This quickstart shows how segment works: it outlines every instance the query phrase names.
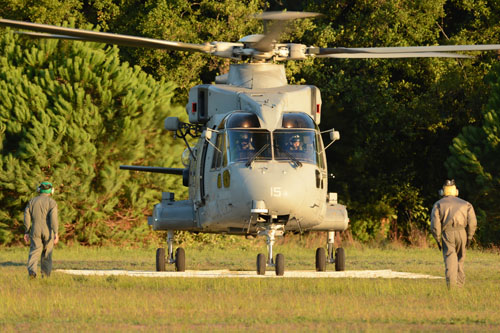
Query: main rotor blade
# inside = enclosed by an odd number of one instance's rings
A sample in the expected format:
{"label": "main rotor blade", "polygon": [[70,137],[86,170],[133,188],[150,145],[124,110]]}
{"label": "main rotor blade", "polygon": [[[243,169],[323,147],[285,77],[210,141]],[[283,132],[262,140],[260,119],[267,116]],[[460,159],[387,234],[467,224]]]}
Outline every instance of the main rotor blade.
{"label": "main rotor blade", "polygon": [[0,25],[52,34],[52,36],[43,36],[46,38],[51,38],[72,39],[63,36],[75,37],[79,40],[120,45],[126,46],[139,47],[185,51],[192,51],[209,53],[213,50],[211,44],[197,44],[177,42],[132,36],[101,32],[63,27],[41,24],[19,21],[4,19],[0,19]]}
{"label": "main rotor blade", "polygon": [[264,12],[260,14],[255,15],[254,17],[258,19],[265,20],[291,20],[304,18],[308,18],[321,16],[323,15],[319,13],[309,12],[301,12],[293,11],[285,12],[275,11],[272,11],[268,12]]}
{"label": "main rotor blade", "polygon": [[284,30],[286,26],[286,22],[282,21],[277,21],[272,25],[271,30],[267,33],[258,41],[252,45],[255,50],[262,52],[268,52],[274,49],[274,44]]}
{"label": "main rotor blade", "polygon": [[20,35],[27,36],[35,38],[57,39],[73,40],[80,41],[87,41],[81,38],[63,35],[50,34],[46,33],[33,32],[19,31],[15,31],[15,33]]}
{"label": "main rotor blade", "polygon": [[325,58],[331,58],[354,59],[358,59],[381,58],[419,58],[430,57],[453,58],[473,58],[473,56],[462,54],[453,53],[433,52],[416,52],[412,53],[339,53],[333,54],[319,55],[316,57]]}
{"label": "main rotor blade", "polygon": [[271,30],[264,35],[260,40],[252,45],[253,48],[260,52],[268,52],[274,49],[274,45],[281,35],[286,27],[288,21],[297,19],[315,17],[322,15],[318,13],[306,12],[265,12],[254,16],[255,18],[263,20],[272,20],[276,22],[271,26]]}
{"label": "main rotor blade", "polygon": [[[313,53],[320,57],[322,56],[342,58],[342,57],[351,58],[375,58],[379,55],[385,57],[390,54],[400,55],[405,54],[407,55],[403,57],[414,54],[416,58],[420,53],[422,57],[429,56],[441,56],[439,55],[430,55],[436,52],[448,52],[471,51],[477,51],[500,50],[500,44],[486,44],[484,45],[451,45],[429,46],[403,47],[385,47],[363,48],[319,48],[319,50],[314,50]],[[452,57],[457,57],[457,55],[453,55]]]}

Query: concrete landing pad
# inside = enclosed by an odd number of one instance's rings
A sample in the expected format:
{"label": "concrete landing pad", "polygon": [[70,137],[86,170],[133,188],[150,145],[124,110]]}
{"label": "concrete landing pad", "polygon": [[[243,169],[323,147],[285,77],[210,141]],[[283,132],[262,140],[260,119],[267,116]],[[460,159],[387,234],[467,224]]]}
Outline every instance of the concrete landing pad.
{"label": "concrete landing pad", "polygon": [[172,277],[195,278],[288,278],[393,278],[416,279],[440,279],[444,278],[430,275],[404,272],[400,272],[389,270],[374,270],[352,271],[343,271],[339,272],[333,271],[321,272],[301,270],[302,271],[285,271],[284,277],[277,277],[274,270],[268,270],[265,275],[257,275],[255,271],[240,271],[218,270],[187,270],[183,272],[168,271],[164,272],[148,271],[109,270],[60,270],[55,271],[67,274],[75,275],[98,276],[124,276],[147,277]]}

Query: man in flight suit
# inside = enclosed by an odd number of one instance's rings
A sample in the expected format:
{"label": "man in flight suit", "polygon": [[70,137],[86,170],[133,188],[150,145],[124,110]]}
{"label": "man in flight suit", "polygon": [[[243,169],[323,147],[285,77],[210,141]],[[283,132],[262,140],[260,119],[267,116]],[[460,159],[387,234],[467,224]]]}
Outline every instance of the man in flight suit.
{"label": "man in flight suit", "polygon": [[25,242],[30,241],[30,250],[27,268],[30,277],[35,279],[38,262],[41,256],[41,266],[42,276],[50,276],[52,268],[52,254],[53,246],[57,244],[59,240],[58,231],[58,210],[56,202],[50,197],[53,193],[53,185],[49,182],[42,182],[36,190],[40,195],[30,200],[24,211],[24,223],[26,230],[24,237]]}
{"label": "man in flight suit", "polygon": [[302,150],[301,147],[301,142],[300,137],[299,135],[295,135],[290,139],[289,150],[293,151],[297,151]]}
{"label": "man in flight suit", "polygon": [[433,207],[431,215],[431,231],[438,244],[438,247],[442,250],[445,264],[445,274],[448,287],[463,286],[465,282],[464,264],[466,248],[471,242],[475,232],[477,224],[476,217],[473,207],[469,202],[458,198],[458,189],[456,188],[454,180],[447,180],[439,194],[444,197],[436,202]]}

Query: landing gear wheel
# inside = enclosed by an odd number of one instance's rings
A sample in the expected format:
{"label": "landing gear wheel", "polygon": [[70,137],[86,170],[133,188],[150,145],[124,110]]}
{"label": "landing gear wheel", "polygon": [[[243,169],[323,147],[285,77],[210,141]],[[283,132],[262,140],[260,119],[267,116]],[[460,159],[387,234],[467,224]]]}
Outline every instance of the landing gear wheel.
{"label": "landing gear wheel", "polygon": [[278,254],[276,255],[275,264],[275,271],[277,276],[283,276],[284,274],[284,255],[282,254]]}
{"label": "landing gear wheel", "polygon": [[345,269],[345,252],[343,248],[337,248],[335,252],[335,270],[338,271],[344,271]]}
{"label": "landing gear wheel", "polygon": [[265,275],[266,269],[266,258],[264,254],[260,253],[259,253],[257,257],[257,274],[260,275]]}
{"label": "landing gear wheel", "polygon": [[182,248],[177,248],[175,255],[175,270],[179,272],[184,272],[185,270],[185,250]]}
{"label": "landing gear wheel", "polygon": [[317,248],[316,253],[315,261],[316,267],[316,271],[321,272],[325,272],[326,270],[326,250],[323,248]]}
{"label": "landing gear wheel", "polygon": [[165,271],[165,249],[163,248],[158,248],[156,252],[156,271],[161,272],[161,271]]}

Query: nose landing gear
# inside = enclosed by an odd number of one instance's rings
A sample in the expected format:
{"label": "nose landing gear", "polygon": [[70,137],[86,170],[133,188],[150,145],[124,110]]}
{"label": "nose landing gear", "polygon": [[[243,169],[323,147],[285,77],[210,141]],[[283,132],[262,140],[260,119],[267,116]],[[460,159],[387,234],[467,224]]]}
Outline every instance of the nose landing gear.
{"label": "nose landing gear", "polygon": [[275,236],[282,236],[284,232],[284,224],[270,224],[265,227],[266,228],[257,234],[266,236],[266,241],[268,249],[268,255],[267,262],[264,254],[259,253],[257,257],[257,271],[256,269],[258,275],[265,275],[266,270],[266,266],[274,267],[277,276],[284,276],[284,255],[280,253],[277,254],[275,260],[273,260],[273,246],[275,242]]}

